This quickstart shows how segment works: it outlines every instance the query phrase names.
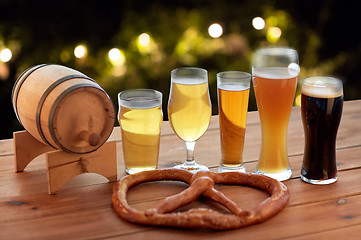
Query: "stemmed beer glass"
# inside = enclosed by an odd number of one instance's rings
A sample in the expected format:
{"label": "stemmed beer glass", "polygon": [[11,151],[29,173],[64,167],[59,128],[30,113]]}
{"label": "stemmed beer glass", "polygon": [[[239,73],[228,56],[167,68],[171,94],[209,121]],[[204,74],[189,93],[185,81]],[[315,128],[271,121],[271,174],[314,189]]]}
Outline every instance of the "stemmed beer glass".
{"label": "stemmed beer glass", "polygon": [[287,133],[288,125],[297,85],[297,81],[299,72],[298,57],[297,51],[287,48],[263,48],[257,50],[254,55],[252,60],[253,84],[261,123],[262,135],[262,139],[261,150],[257,167],[256,173],[264,174],[280,181],[286,180],[291,177],[292,172],[289,166],[287,148]]}
{"label": "stemmed beer glass", "polygon": [[212,113],[208,87],[208,80],[207,71],[204,69],[191,67],[185,67],[172,70],[171,73],[171,83],[169,100],[168,105],[168,118],[173,129],[177,136],[185,142],[187,153],[187,160],[182,164],[175,166],[175,168],[188,170],[194,172],[203,170],[207,171],[208,167],[196,163],[194,159],[194,151],[195,143],[206,131],[209,125]]}

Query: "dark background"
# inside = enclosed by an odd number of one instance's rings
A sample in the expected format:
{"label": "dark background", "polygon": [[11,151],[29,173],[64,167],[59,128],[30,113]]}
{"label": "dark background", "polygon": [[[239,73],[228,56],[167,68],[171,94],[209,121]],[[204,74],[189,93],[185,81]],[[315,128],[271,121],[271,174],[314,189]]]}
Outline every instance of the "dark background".
{"label": "dark background", "polygon": [[[166,106],[168,99],[171,69],[183,66],[195,66],[207,69],[209,73],[209,83],[213,109],[213,114],[217,114],[216,72],[231,70],[250,71],[250,60],[254,49],[264,46],[286,46],[296,49],[299,54],[301,69],[297,96],[304,77],[312,75],[329,75],[341,78],[344,84],[345,100],[361,99],[361,73],[360,69],[361,48],[360,23],[361,3],[357,1],[333,0],[309,0],[297,1],[285,0],[243,1],[165,0],[151,1],[147,0],[57,1],[0,0],[0,51],[4,48],[10,48],[13,55],[11,61],[4,63],[0,62],[0,98],[1,122],[0,139],[12,138],[12,132],[23,129],[15,118],[11,103],[11,92],[15,81],[20,74],[29,67],[42,63],[57,63],[76,69],[94,79],[107,91],[117,109],[117,93],[123,90],[133,88],[151,88],[159,90],[164,94],[163,103],[164,116],[167,116]],[[108,51],[114,47],[119,48],[124,54],[126,61],[123,66],[115,66],[107,57]],[[208,36],[208,26],[216,22],[223,26],[223,35],[216,40]],[[149,48],[140,48],[137,44],[138,35],[145,32],[151,36],[151,44]],[[88,51],[87,56],[81,59],[75,58],[73,52],[75,47],[80,44],[86,45]],[[269,27],[279,27],[283,33],[279,39],[270,39],[266,32]],[[266,27],[262,30],[255,30],[252,25],[252,19],[258,16],[266,20]],[[256,102],[251,91],[249,110],[256,110]]]}

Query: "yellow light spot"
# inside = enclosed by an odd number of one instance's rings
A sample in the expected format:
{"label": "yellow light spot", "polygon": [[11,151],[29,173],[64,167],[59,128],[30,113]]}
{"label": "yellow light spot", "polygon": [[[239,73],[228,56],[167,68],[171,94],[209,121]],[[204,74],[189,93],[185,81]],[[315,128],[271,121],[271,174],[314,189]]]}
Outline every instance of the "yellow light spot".
{"label": "yellow light spot", "polygon": [[267,34],[267,40],[272,43],[274,43],[278,42],[282,33],[281,29],[278,27],[270,27],[269,29],[268,27]]}
{"label": "yellow light spot", "polygon": [[143,34],[139,35],[138,40],[140,46],[144,47],[148,47],[150,44],[150,38],[149,34],[145,33],[141,33]]}
{"label": "yellow light spot", "polygon": [[74,52],[75,57],[78,58],[82,58],[86,57],[87,53],[87,47],[84,45],[77,45],[79,46],[75,47]]}
{"label": "yellow light spot", "polygon": [[274,38],[280,38],[280,37],[282,33],[281,29],[277,27],[271,27],[269,30],[269,34]]}
{"label": "yellow light spot", "polygon": [[109,50],[108,55],[109,60],[115,65],[124,65],[126,60],[125,57],[124,52],[117,48],[111,48],[113,49]]}
{"label": "yellow light spot", "polygon": [[209,35],[213,38],[218,38],[223,34],[223,30],[220,24],[216,23],[215,23],[211,25],[210,25],[208,29],[208,31]]}
{"label": "yellow light spot", "polygon": [[259,17],[255,17],[252,21],[252,24],[255,29],[260,30],[264,28],[265,26],[265,22],[263,18]]}
{"label": "yellow light spot", "polygon": [[70,60],[71,59],[71,55],[69,51],[63,50],[60,55],[60,58],[62,62],[66,62]]}
{"label": "yellow light spot", "polygon": [[6,62],[10,61],[12,57],[12,53],[10,49],[8,48],[4,48],[6,49],[2,49],[0,52],[0,59],[2,62]]}
{"label": "yellow light spot", "polygon": [[295,98],[295,104],[294,102],[295,106],[300,106],[301,102],[301,94],[298,94]]}

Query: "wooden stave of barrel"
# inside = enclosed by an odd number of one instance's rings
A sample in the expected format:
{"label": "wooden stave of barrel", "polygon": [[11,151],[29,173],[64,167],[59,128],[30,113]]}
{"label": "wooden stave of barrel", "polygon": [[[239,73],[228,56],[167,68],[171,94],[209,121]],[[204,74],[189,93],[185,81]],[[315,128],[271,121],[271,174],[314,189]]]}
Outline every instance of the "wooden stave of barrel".
{"label": "wooden stave of barrel", "polygon": [[78,71],[61,65],[51,64],[42,64],[30,68],[24,71],[15,82],[12,93],[12,102],[15,113],[19,121],[30,134],[39,141],[56,149],[60,149],[72,153],[80,153],[78,154],[93,152],[104,144],[109,137],[113,129],[115,120],[115,112],[114,105],[105,91],[92,79]]}

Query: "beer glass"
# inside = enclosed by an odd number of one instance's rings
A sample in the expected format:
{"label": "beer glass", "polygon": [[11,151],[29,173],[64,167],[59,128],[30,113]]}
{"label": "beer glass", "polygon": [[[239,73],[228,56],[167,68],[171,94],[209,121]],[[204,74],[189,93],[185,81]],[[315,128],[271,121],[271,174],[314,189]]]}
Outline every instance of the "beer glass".
{"label": "beer glass", "polygon": [[292,173],[288,162],[287,143],[287,132],[290,115],[294,99],[296,89],[299,70],[298,59],[298,55],[295,50],[287,48],[263,48],[257,50],[253,56],[252,62],[253,84],[261,123],[262,137],[261,150],[256,171],[256,173],[263,174],[281,181],[291,178]]}
{"label": "beer glass", "polygon": [[137,173],[137,172],[156,169],[158,164],[159,151],[160,133],[163,116],[161,108],[162,104],[162,95],[159,91],[148,89],[136,89],[132,90],[126,90],[118,94],[119,108],[119,113],[118,117],[121,129],[122,142],[125,171],[129,174]]}
{"label": "beer glass", "polygon": [[301,94],[301,113],[303,122],[305,138],[305,145],[303,163],[301,174],[301,179],[306,182],[314,184],[327,184],[335,182],[337,179],[336,156],[336,138],[339,125],[341,118],[343,106],[343,89],[342,82],[338,79],[325,76],[312,76],[304,79]]}
{"label": "beer glass", "polygon": [[175,168],[188,170],[192,172],[203,170],[208,170],[207,166],[197,164],[194,159],[194,151],[195,143],[206,131],[209,125],[212,113],[208,87],[208,82],[207,71],[201,68],[185,67],[172,70],[171,73],[171,83],[169,100],[168,105],[168,118],[173,129],[177,136],[185,142],[187,152],[187,156],[186,160],[183,164],[175,166]]}
{"label": "beer glass", "polygon": [[220,164],[218,168],[218,172],[238,171],[245,172],[245,168],[243,164],[243,155],[245,132],[250,88],[251,74],[245,72],[235,71],[229,71],[225,72],[217,73],[218,102],[220,131],[221,153],[222,155]]}

